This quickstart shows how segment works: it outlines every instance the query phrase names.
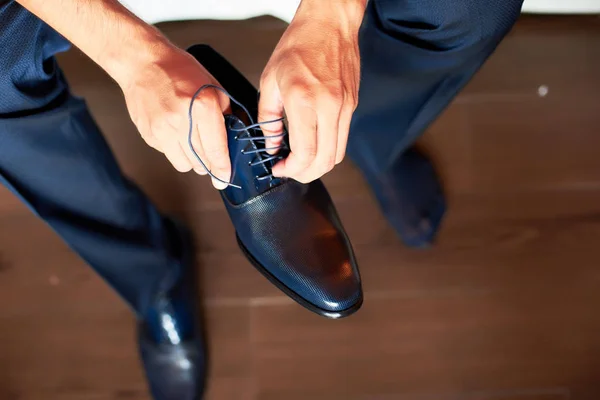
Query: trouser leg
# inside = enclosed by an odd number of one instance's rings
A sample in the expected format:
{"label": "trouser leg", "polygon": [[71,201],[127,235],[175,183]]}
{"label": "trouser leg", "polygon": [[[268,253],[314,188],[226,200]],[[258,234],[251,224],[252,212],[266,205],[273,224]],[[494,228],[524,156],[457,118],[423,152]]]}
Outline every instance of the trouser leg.
{"label": "trouser leg", "polygon": [[173,234],[170,224],[140,190],[123,175],[111,151],[83,101],[70,94],[67,85],[53,55],[68,48],[68,42],[40,20],[14,2],[0,7],[0,48],[3,54],[0,58],[0,181],[19,197],[56,232],[119,293],[138,314],[143,315],[155,293],[165,285],[169,285],[180,271],[179,259],[172,250],[171,241]]}
{"label": "trouser leg", "polygon": [[361,71],[361,84],[358,107],[353,117],[347,152],[366,176],[390,221],[405,240],[416,245],[431,238],[437,228],[445,207],[442,192],[434,171],[428,160],[411,148],[412,144],[446,107],[478,70],[509,31],[520,14],[522,0],[370,0],[360,33]]}

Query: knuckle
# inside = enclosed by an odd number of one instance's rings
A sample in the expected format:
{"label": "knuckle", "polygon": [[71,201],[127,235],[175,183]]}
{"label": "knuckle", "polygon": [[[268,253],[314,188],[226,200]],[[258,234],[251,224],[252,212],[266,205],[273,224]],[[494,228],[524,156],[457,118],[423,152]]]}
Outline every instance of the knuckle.
{"label": "knuckle", "polygon": [[204,148],[205,156],[210,160],[211,164],[217,167],[221,167],[227,164],[228,158],[227,148],[223,146],[216,146],[212,147]]}
{"label": "knuckle", "polygon": [[161,141],[168,142],[172,141],[176,136],[173,135],[173,132],[177,132],[180,130],[166,118],[161,118],[153,124],[151,128],[152,134],[154,138]]}
{"label": "knuckle", "polygon": [[147,145],[152,148],[158,151],[162,152],[162,147],[159,141],[152,137],[144,137],[144,140]]}
{"label": "knuckle", "polygon": [[314,92],[310,86],[303,82],[293,82],[287,90],[287,97],[293,99],[294,102],[301,102],[305,104],[314,102],[315,96]]}
{"label": "knuckle", "polygon": [[315,179],[312,179],[306,176],[300,176],[302,177],[294,178],[299,182],[305,184],[311,183],[310,182]]}
{"label": "knuckle", "polygon": [[305,146],[299,151],[297,155],[299,163],[303,166],[308,166],[311,162],[315,160],[317,154],[317,150],[315,146]]}
{"label": "knuckle", "polygon": [[344,100],[344,93],[342,89],[337,87],[329,87],[323,89],[320,95],[323,102],[327,105],[331,107],[336,107],[341,108]]}
{"label": "knuckle", "polygon": [[198,96],[194,103],[195,107],[196,105],[200,108],[206,110],[212,110],[219,107],[219,101],[217,93],[213,91],[206,91]]}
{"label": "knuckle", "polygon": [[358,104],[358,96],[356,93],[349,91],[351,92],[347,92],[346,97],[345,107],[347,107],[350,111],[354,111],[357,108]]}
{"label": "knuckle", "polygon": [[226,148],[222,146],[208,146],[204,148],[206,156],[207,156],[215,161],[219,159],[221,159],[225,158],[226,150]]}
{"label": "knuckle", "polygon": [[170,112],[167,112],[163,119],[163,124],[168,127],[173,128],[177,128],[180,124],[181,118],[181,114],[172,111],[168,111]]}
{"label": "knuckle", "polygon": [[336,160],[335,156],[330,156],[325,159],[325,160],[321,162],[319,170],[323,174],[330,172],[334,167],[336,164]]}
{"label": "knuckle", "polygon": [[156,142],[158,139],[155,135],[153,131],[149,130],[145,130],[147,131],[140,132],[140,134],[144,141],[149,144],[152,142]]}
{"label": "knuckle", "polygon": [[263,87],[267,85],[267,84],[271,78],[271,73],[269,69],[265,69],[261,75],[259,81],[259,87]]}

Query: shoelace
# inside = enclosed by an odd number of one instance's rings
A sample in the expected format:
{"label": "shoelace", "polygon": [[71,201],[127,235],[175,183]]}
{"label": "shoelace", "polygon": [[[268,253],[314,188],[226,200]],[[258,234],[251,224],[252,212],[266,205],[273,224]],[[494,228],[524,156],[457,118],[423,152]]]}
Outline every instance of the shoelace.
{"label": "shoelace", "polygon": [[[240,128],[228,127],[232,132],[243,132],[236,136],[235,140],[254,142],[264,142],[268,139],[282,137],[288,133],[284,132],[278,135],[262,136],[253,136],[250,132],[261,131],[260,126],[265,124],[283,121],[283,118],[255,123],[247,108],[235,99],[226,91],[221,87],[211,84],[205,84],[196,91],[191,100],[188,114],[189,122],[188,143],[189,147],[196,158],[206,171],[210,177],[229,186],[241,189],[241,186],[222,180],[214,175],[208,168],[196,152],[193,146],[192,140],[193,130],[193,119],[192,112],[194,103],[199,94],[204,90],[208,88],[213,88],[218,90],[225,94],[229,99],[243,110],[246,114],[251,124]],[[269,154],[268,151],[281,149],[285,147],[283,140],[280,146],[269,148],[256,148],[248,151],[244,149],[242,153],[248,155],[255,154],[258,159],[254,159],[248,163],[252,166],[264,164],[284,158],[278,154],[273,155]],[[260,181],[274,178],[272,172],[265,175],[256,176],[255,179]],[[266,168],[270,172],[270,166]]]}

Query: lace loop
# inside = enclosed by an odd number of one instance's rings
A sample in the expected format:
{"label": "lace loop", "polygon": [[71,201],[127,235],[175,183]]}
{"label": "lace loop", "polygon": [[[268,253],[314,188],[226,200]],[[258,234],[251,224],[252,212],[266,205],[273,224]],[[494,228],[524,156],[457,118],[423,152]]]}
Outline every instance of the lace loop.
{"label": "lace loop", "polygon": [[[229,93],[219,86],[212,84],[207,84],[200,87],[194,94],[191,99],[188,113],[189,124],[188,141],[188,145],[197,160],[207,172],[210,177],[218,181],[234,188],[241,189],[241,186],[223,180],[215,176],[201,159],[195,150],[192,143],[193,127],[193,106],[196,99],[202,91],[208,88],[212,88],[220,91],[230,98],[230,100],[244,111],[248,118],[251,124],[240,128],[228,127],[232,132],[243,132],[234,138],[236,140],[254,142],[262,142],[272,138],[283,137],[288,134],[284,131],[282,134],[266,136],[262,135],[261,125],[278,122],[285,120],[283,118],[255,123],[250,113],[245,106],[232,97]],[[258,148],[247,151],[243,150],[242,153],[256,155],[259,160],[249,162],[249,166],[253,166],[262,164],[265,165],[270,161],[282,159],[284,157],[277,155],[272,155],[268,152],[281,149],[285,146],[283,144],[279,146],[268,148]],[[273,173],[254,177],[259,181],[269,179],[274,179]],[[253,132],[260,131],[261,136],[254,136],[249,132]],[[266,168],[270,171],[270,167]]]}

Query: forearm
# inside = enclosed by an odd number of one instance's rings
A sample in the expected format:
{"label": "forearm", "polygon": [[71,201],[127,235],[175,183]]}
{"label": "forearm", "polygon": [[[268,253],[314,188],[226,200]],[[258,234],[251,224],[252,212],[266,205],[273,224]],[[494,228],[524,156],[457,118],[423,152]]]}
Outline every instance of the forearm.
{"label": "forearm", "polygon": [[22,5],[60,33],[76,46],[101,67],[118,82],[126,82],[136,71],[141,66],[159,58],[169,47],[168,42],[157,29],[147,24],[132,14],[116,0],[16,0]]}

